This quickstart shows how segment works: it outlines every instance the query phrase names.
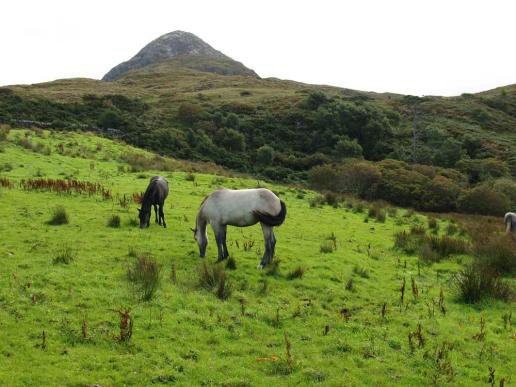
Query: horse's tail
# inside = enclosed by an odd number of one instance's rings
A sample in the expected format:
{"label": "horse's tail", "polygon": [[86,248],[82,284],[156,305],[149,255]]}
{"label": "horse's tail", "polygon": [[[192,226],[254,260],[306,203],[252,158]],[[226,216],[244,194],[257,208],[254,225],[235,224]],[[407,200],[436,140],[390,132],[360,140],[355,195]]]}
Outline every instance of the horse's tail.
{"label": "horse's tail", "polygon": [[284,221],[286,217],[287,211],[286,206],[284,202],[280,200],[281,209],[279,213],[275,216],[268,214],[263,213],[258,211],[254,211],[255,217],[256,215],[260,222],[265,224],[269,226],[280,226]]}

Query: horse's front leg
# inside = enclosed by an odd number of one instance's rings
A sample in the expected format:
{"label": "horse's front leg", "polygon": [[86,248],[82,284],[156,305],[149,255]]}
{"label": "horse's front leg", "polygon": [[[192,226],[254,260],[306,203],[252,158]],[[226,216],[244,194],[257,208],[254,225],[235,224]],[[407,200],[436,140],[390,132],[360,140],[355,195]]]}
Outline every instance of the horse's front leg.
{"label": "horse's front leg", "polygon": [[162,224],[164,228],[166,228],[166,224],[164,214],[163,207],[163,203],[159,205],[159,214],[160,224]]}
{"label": "horse's front leg", "polygon": [[213,224],[212,227],[214,232],[215,238],[217,244],[218,252],[218,261],[221,261],[225,259],[225,254],[224,249],[226,230],[226,226],[225,226],[218,224]]}

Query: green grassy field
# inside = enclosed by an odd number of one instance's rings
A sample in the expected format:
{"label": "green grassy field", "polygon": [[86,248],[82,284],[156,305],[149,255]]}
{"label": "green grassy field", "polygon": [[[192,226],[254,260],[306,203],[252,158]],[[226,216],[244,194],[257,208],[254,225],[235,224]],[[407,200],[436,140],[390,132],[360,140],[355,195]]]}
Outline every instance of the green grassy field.
{"label": "green grassy field", "polygon": [[[0,155],[0,176],[17,183],[26,178],[74,178],[82,181],[99,182],[112,192],[112,200],[96,195],[61,194],[23,190],[18,186],[0,188],[0,385],[101,385],[105,386],[166,384],[218,386],[307,385],[318,384],[331,386],[364,385],[488,385],[489,367],[495,368],[496,381],[516,370],[515,334],[512,325],[504,323],[502,316],[513,311],[515,305],[494,301],[470,307],[457,301],[449,280],[471,257],[456,256],[431,266],[417,266],[417,258],[393,250],[393,234],[417,224],[427,225],[426,216],[399,210],[383,223],[367,219],[367,212],[340,206],[309,206],[316,193],[295,188],[271,185],[251,179],[174,171],[129,172],[129,166],[120,160],[125,151],[145,153],[92,135],[45,133],[31,140],[46,145],[51,152],[38,153],[16,145],[16,137],[24,137],[24,131],[12,131]],[[260,226],[228,229],[228,246],[237,268],[225,271],[233,292],[225,302],[198,285],[201,260],[190,229],[203,196],[220,187],[233,188],[255,187],[261,185],[275,190],[288,206],[287,222],[276,230],[278,272],[256,270],[263,248]],[[153,225],[141,231],[135,224],[137,204],[121,200],[144,190],[153,174],[162,174],[169,180],[170,192],[165,209],[168,229]],[[151,301],[141,301],[137,290],[127,277],[128,268],[133,264],[135,252],[150,253],[161,265],[160,287]],[[133,320],[132,338],[121,343],[119,311],[128,310]],[[54,226],[47,224],[54,206],[63,205],[71,218],[69,224]],[[71,264],[53,263],[54,258],[65,246],[76,253]],[[216,258],[216,247],[209,229],[210,243],[205,261],[212,265]],[[327,254],[320,251],[333,232],[336,250]],[[120,215],[121,228],[107,227],[111,215]],[[303,277],[291,279],[288,274],[300,266],[305,269]],[[404,277],[407,283],[404,301],[400,303],[400,289]],[[445,313],[437,306],[442,288]],[[411,289],[412,278],[417,286],[417,297]],[[448,221],[440,220],[442,230]],[[61,143],[66,151],[57,152]],[[486,323],[481,333],[481,319]]]}

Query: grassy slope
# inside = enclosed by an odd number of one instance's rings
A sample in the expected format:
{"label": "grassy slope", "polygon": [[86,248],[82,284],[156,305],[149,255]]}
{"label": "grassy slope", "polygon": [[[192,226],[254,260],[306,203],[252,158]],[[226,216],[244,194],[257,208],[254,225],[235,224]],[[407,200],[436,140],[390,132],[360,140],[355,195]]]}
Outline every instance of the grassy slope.
{"label": "grassy slope", "polygon": [[[197,174],[195,182],[186,180],[183,172],[165,173],[172,189],[165,208],[169,229],[153,225],[145,231],[127,224],[136,214],[136,204],[125,210],[116,202],[93,197],[27,192],[16,189],[0,189],[0,261],[0,385],[148,385],[154,382],[176,381],[179,385],[285,385],[322,383],[326,385],[428,385],[439,371],[434,352],[445,341],[455,345],[449,356],[454,372],[453,385],[482,385],[487,382],[488,366],[495,367],[497,376],[508,375],[515,365],[514,332],[504,329],[501,316],[512,308],[508,304],[494,303],[473,307],[455,302],[449,284],[450,275],[460,268],[460,257],[421,269],[419,277],[415,257],[406,257],[392,249],[392,233],[415,222],[425,223],[423,216],[388,218],[387,223],[364,222],[365,215],[341,208],[310,208],[311,191],[300,199],[299,190],[271,185],[289,205],[287,222],[277,230],[277,257],[281,260],[279,276],[269,276],[255,268],[259,260],[257,249],[263,250],[259,227],[229,230],[229,248],[237,263],[237,270],[227,273],[236,291],[226,303],[196,286],[199,260],[190,229],[202,197],[221,185],[229,188],[257,186],[257,181],[233,178],[218,180],[212,175]],[[142,179],[138,174],[120,171],[121,162],[116,161],[126,147],[92,136],[53,134],[36,140],[53,146],[53,155],[45,156],[9,144],[0,156],[0,167],[9,162],[14,169],[0,176],[18,179],[41,175],[56,178],[70,175],[82,180],[100,181],[119,195],[143,191],[152,172]],[[153,302],[139,302],[126,278],[127,267],[134,259],[128,256],[129,248],[152,252],[162,265],[162,285]],[[129,345],[116,342],[119,320],[113,309],[129,308],[134,318],[134,333]],[[52,265],[52,257],[65,243],[77,249],[77,259],[70,265]],[[47,226],[52,207],[62,203],[70,213],[71,223],[63,226]],[[421,322],[426,345],[411,354],[406,336]],[[447,313],[429,316],[427,304],[438,297],[441,286],[445,293]],[[90,150],[94,160],[57,155],[55,145],[66,141],[69,151]],[[332,231],[337,235],[338,247],[335,253],[321,254],[318,247]],[[285,332],[291,342],[295,369],[289,376],[285,371]],[[287,280],[286,274],[300,264],[308,269],[303,279]],[[120,230],[105,227],[111,214],[119,214],[123,220]],[[407,279],[406,305],[399,308],[399,289],[403,276]],[[481,316],[486,320],[486,337],[482,342],[475,339]],[[416,278],[421,294],[416,302],[410,293],[410,276]],[[214,262],[216,251],[211,233],[207,261]],[[355,265],[368,269],[369,279],[353,273]],[[177,285],[168,280],[172,263],[177,267]],[[257,241],[251,252],[242,251],[243,240]],[[87,320],[88,340],[81,339],[81,324]],[[386,320],[379,318],[382,302],[388,303]],[[259,294],[264,277],[268,282],[268,294]],[[40,348],[42,331],[48,336],[46,349]],[[349,278],[354,279],[354,292],[344,289]],[[246,313],[242,317],[239,298],[246,299]],[[281,360],[274,362],[256,360],[277,355]],[[348,322],[339,313],[344,307],[350,311]],[[327,335],[322,335],[326,324],[331,328]],[[101,142],[102,150],[93,152]]]}

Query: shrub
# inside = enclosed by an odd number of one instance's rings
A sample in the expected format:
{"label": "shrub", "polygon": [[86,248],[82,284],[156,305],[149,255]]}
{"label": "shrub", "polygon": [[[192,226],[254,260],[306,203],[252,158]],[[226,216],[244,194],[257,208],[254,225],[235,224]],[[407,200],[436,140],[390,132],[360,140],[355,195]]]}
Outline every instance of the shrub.
{"label": "shrub", "polygon": [[457,199],[461,191],[460,187],[455,182],[448,178],[441,176],[436,176],[425,185],[425,188],[418,204],[418,208],[428,211],[443,212],[455,210]]}
{"label": "shrub", "polygon": [[516,182],[514,179],[504,178],[495,180],[492,184],[492,187],[494,191],[502,193],[509,198],[512,207],[516,207]]}
{"label": "shrub", "polygon": [[439,225],[436,218],[431,217],[429,218],[428,219],[428,228],[434,230],[438,231],[439,229]]}
{"label": "shrub", "polygon": [[478,265],[470,265],[456,275],[453,279],[453,284],[458,294],[460,300],[466,303],[477,303],[486,298],[493,298],[508,301],[514,296],[509,284],[503,281],[499,275],[488,268]]}
{"label": "shrub", "polygon": [[426,235],[423,239],[422,243],[426,244],[442,258],[445,258],[453,254],[463,254],[467,253],[470,249],[469,243],[465,240],[460,238],[456,238],[448,236],[444,236]]}
{"label": "shrub", "polygon": [[57,251],[53,258],[53,264],[57,264],[61,263],[65,264],[69,264],[75,260],[77,256],[77,255],[76,251],[69,246],[65,245]]}
{"label": "shrub", "polygon": [[257,149],[256,160],[257,164],[264,167],[269,166],[272,162],[274,158],[274,152],[273,148],[267,145],[263,145],[263,146]]}
{"label": "shrub", "polygon": [[375,204],[370,207],[369,208],[368,213],[368,217],[373,218],[374,218],[379,222],[384,223],[386,219],[386,212],[385,208],[384,208],[378,204]]}
{"label": "shrub", "polygon": [[68,224],[69,222],[69,216],[64,207],[60,205],[54,207],[51,218],[48,222],[48,224],[53,225],[59,225]]}
{"label": "shrub", "polygon": [[190,103],[185,102],[180,105],[178,109],[178,119],[184,123],[190,125],[201,119],[203,115],[203,111],[201,107],[197,105]]}
{"label": "shrub", "polygon": [[413,254],[418,250],[419,244],[417,238],[414,238],[414,235],[405,231],[401,231],[394,234],[394,240],[395,238],[394,245],[395,247],[402,250],[408,254]]}
{"label": "shrub", "polygon": [[502,275],[516,273],[516,237],[509,235],[498,236],[498,235],[488,237],[483,240],[475,241],[474,246],[474,254],[478,259],[480,265],[486,267],[492,271]]}
{"label": "shrub", "polygon": [[127,275],[128,279],[135,284],[140,294],[140,298],[145,301],[148,301],[152,299],[159,287],[160,283],[160,278],[161,268],[155,259],[149,253],[140,253],[133,251],[129,255],[136,255],[136,259],[131,267],[128,268]]}
{"label": "shrub", "polygon": [[337,183],[338,176],[337,167],[330,165],[321,165],[313,167],[308,173],[308,179],[309,183],[312,188],[320,190],[324,190],[337,191],[338,186]]}
{"label": "shrub", "polygon": [[115,228],[119,228],[121,223],[121,220],[119,215],[112,215],[108,220],[107,224],[109,228],[110,227]]}
{"label": "shrub", "polygon": [[418,254],[419,260],[424,263],[432,263],[439,262],[441,258],[437,252],[433,250],[431,246],[429,244],[425,243],[420,246],[420,248]]}
{"label": "shrub", "polygon": [[298,278],[302,278],[306,270],[303,266],[299,266],[297,267],[289,273],[287,274],[287,278],[288,280],[292,280]]}
{"label": "shrub", "polygon": [[497,192],[484,185],[469,190],[459,197],[458,202],[458,207],[461,212],[463,212],[484,215],[489,215],[500,216],[510,210],[510,200],[503,193]]}

